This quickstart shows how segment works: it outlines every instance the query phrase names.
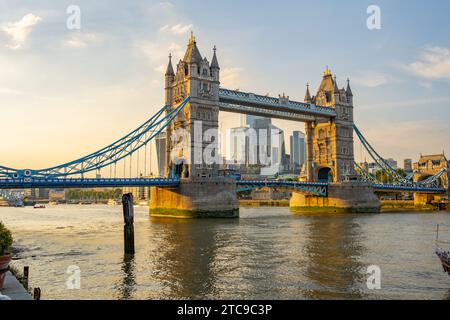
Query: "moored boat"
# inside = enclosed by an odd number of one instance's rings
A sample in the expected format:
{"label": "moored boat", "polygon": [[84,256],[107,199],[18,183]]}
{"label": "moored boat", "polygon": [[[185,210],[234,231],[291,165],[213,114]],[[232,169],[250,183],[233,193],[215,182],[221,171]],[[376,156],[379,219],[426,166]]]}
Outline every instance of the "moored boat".
{"label": "moored boat", "polygon": [[450,275],[450,242],[440,240],[439,237],[439,224],[437,227],[436,246],[435,254],[436,252],[436,254],[439,258],[441,262],[444,272],[448,273],[449,277]]}
{"label": "moored boat", "polygon": [[43,204],[35,204],[34,207],[34,209],[44,209],[47,207]]}

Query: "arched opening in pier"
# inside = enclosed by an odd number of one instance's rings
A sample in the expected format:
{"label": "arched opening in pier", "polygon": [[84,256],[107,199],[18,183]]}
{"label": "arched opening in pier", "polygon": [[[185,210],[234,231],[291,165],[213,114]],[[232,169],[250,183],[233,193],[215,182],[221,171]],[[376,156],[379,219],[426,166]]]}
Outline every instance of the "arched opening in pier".
{"label": "arched opening in pier", "polygon": [[320,168],[318,172],[318,181],[321,182],[332,182],[333,180],[333,176],[331,168],[327,167],[322,167],[324,168]]}

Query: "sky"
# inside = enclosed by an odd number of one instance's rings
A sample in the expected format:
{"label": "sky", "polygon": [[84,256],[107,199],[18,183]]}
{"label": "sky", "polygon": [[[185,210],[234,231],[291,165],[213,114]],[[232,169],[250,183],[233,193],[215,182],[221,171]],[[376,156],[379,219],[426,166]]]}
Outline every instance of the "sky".
{"label": "sky", "polygon": [[[435,154],[450,149],[450,18],[450,2],[438,0],[425,1],[377,0],[265,1],[130,1],[108,0],[88,1],[0,0],[0,165],[18,168],[43,168],[69,161],[106,146],[134,129],[164,105],[164,73],[170,52],[176,61],[182,57],[191,31],[195,34],[200,51],[210,60],[215,44],[221,70],[221,86],[275,96],[284,92],[292,99],[302,101],[308,82],[314,94],[328,65],[342,88],[350,77],[354,98],[355,123],[379,153],[386,158],[395,158],[401,163],[405,157],[417,161],[420,154]],[[76,4],[81,10],[80,29],[71,30],[67,26],[67,8]],[[381,29],[370,30],[367,26],[369,5],[378,5],[381,13]],[[220,118],[222,131],[240,122],[238,115],[223,113]],[[303,130],[305,124],[275,120],[275,124],[285,130],[287,136],[294,130]],[[360,143],[355,143],[355,160],[367,157],[360,150]]]}

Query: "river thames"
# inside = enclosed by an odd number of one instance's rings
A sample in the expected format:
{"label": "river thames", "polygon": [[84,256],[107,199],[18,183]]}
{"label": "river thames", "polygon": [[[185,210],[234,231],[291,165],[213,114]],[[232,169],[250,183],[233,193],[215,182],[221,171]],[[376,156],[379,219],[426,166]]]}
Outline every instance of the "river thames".
{"label": "river thames", "polygon": [[[123,258],[123,219],[121,206],[59,206],[43,209],[23,208],[0,208],[0,219],[12,230],[15,240],[16,259],[12,264],[21,270],[25,265],[30,266],[30,287],[41,287],[43,299],[450,299],[450,278],[444,272],[433,250],[437,223],[450,225],[450,213],[389,213],[370,215],[294,215],[286,208],[241,208],[241,218],[234,220],[179,220],[150,218],[146,207],[135,207],[136,256],[130,259]],[[373,264],[381,268],[381,290],[369,290],[367,286],[367,268]],[[67,288],[67,282],[71,274],[67,273],[69,266],[78,266],[80,270],[81,288],[73,290]]]}

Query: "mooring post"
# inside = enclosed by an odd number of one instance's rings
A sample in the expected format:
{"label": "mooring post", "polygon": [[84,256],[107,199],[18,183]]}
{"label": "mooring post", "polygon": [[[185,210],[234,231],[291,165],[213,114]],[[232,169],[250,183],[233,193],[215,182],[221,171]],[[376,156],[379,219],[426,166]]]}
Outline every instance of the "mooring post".
{"label": "mooring post", "polygon": [[135,254],[134,235],[134,214],[133,199],[133,195],[130,193],[122,196],[123,211],[124,219],[124,250],[126,255],[131,255]]}
{"label": "mooring post", "polygon": [[29,266],[24,266],[23,275],[23,279],[24,283],[23,284],[26,289],[27,290],[28,290],[29,284]]}

